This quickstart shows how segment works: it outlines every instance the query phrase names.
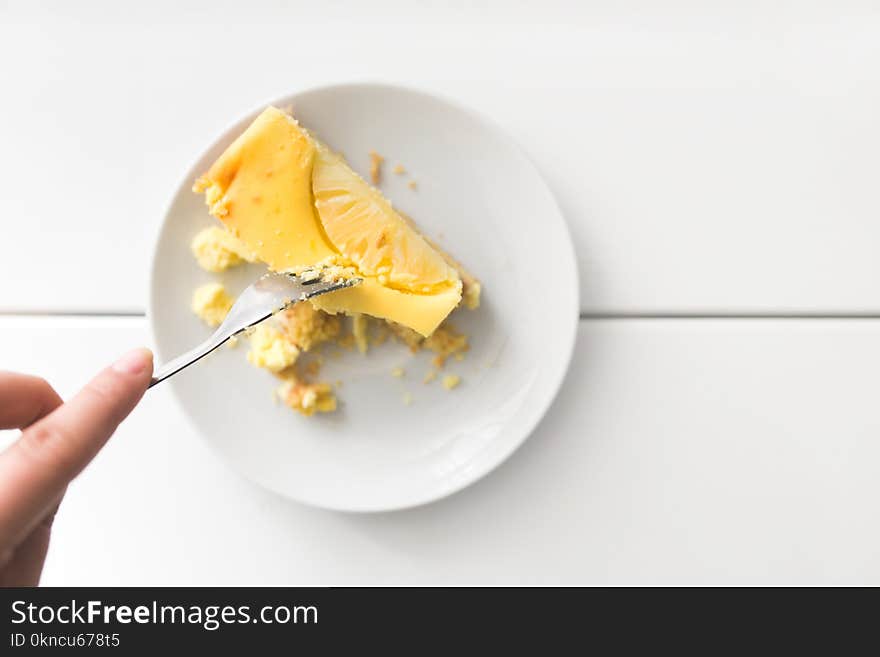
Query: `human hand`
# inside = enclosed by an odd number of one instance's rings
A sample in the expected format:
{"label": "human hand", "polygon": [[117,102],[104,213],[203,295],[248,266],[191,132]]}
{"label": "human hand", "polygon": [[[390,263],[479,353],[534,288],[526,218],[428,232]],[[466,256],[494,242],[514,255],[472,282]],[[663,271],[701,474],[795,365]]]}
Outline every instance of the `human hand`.
{"label": "human hand", "polygon": [[128,353],[99,374],[69,402],[64,403],[48,383],[41,379],[23,374],[0,372],[0,429],[22,429],[20,438],[0,454],[0,586],[33,586],[38,583],[47,551],[52,521],[68,484],[88,464],[142,397],[149,383],[153,368],[152,355],[147,349],[138,349]]}

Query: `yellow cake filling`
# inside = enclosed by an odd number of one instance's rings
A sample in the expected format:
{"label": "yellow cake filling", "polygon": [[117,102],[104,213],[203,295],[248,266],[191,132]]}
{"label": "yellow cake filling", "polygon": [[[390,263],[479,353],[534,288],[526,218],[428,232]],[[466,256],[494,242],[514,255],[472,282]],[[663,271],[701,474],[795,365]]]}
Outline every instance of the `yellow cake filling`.
{"label": "yellow cake filling", "polygon": [[211,214],[217,218],[239,239],[273,270],[279,271],[298,266],[314,265],[338,255],[327,240],[319,223],[315,219],[312,198],[311,180],[316,148],[312,142],[291,118],[275,108],[269,108],[260,115],[227,149],[195,184],[194,191],[203,192]]}

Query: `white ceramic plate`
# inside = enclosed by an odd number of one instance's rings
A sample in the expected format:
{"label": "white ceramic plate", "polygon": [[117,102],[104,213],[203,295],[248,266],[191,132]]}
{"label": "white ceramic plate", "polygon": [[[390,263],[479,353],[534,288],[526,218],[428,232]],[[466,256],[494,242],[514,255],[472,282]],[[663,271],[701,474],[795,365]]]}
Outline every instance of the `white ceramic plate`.
{"label": "white ceramic plate", "polygon": [[[424,233],[436,239],[483,281],[484,296],[479,311],[457,311],[454,323],[471,337],[471,350],[464,361],[449,361],[448,371],[462,376],[462,385],[449,392],[437,381],[427,386],[421,381],[429,366],[429,355],[412,355],[402,346],[389,342],[364,357],[354,352],[325,361],[321,379],[343,381],[338,413],[305,418],[271,400],[276,379],[245,362],[246,340],[235,349],[222,349],[161,385],[169,385],[200,432],[234,467],[253,480],[289,498],[317,506],[346,511],[382,511],[415,506],[449,495],[489,473],[521,444],[547,410],[563,378],[572,353],[578,314],[577,274],[572,243],[556,202],[534,166],[495,126],[467,109],[421,92],[386,85],[352,84],[310,90],[273,101],[278,106],[292,105],[299,121],[345,155],[362,176],[367,172],[371,149],[387,157],[382,188],[399,208],[414,218]],[[188,311],[192,290],[205,281],[220,279],[236,293],[261,272],[255,264],[214,276],[197,268],[188,246],[195,232],[212,223],[201,197],[189,191],[192,183],[258,113],[254,113],[232,126],[195,164],[181,183],[164,220],[153,258],[149,313],[159,360],[167,360],[207,337],[209,330]],[[390,170],[399,161],[409,175],[395,176]],[[403,367],[407,374],[398,380],[389,374],[394,367]],[[407,188],[409,178],[417,181],[417,191]],[[413,403],[404,405],[407,392]]]}

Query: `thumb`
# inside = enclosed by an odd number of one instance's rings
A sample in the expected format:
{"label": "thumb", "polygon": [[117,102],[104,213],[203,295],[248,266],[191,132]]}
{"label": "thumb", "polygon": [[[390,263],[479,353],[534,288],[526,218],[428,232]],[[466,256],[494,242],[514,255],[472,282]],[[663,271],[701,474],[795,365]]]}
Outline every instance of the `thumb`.
{"label": "thumb", "polygon": [[149,383],[152,372],[152,353],[146,349],[137,349],[125,355],[90,381],[76,396],[24,430],[19,440],[0,456],[0,491],[5,502],[0,505],[0,537],[20,537],[58,502],[68,483],[88,464],[142,397]]}

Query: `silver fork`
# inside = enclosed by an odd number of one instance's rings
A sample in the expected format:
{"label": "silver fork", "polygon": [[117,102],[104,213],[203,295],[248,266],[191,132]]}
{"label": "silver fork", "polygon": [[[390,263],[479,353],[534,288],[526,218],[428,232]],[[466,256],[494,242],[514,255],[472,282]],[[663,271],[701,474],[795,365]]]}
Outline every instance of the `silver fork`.
{"label": "silver fork", "polygon": [[224,320],[212,336],[201,344],[166,363],[157,369],[148,387],[153,386],[185,368],[213,351],[231,338],[293,304],[330,292],[355,285],[362,281],[358,278],[325,282],[316,271],[298,275],[282,273],[274,273],[266,274],[244,290],[232,307]]}

